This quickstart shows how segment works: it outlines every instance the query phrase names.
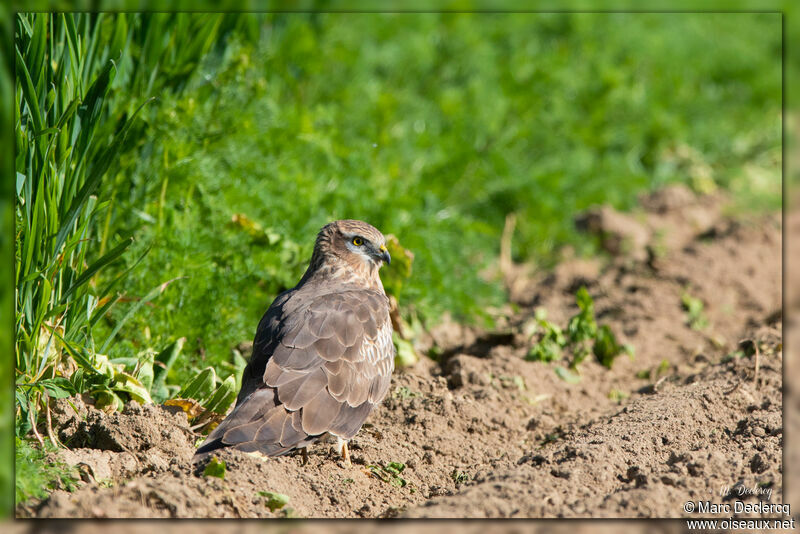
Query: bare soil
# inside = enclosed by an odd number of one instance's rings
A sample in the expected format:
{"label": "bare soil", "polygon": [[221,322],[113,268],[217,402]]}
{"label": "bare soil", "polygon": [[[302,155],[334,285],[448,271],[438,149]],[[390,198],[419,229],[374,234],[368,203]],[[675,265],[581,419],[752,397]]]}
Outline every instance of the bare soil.
{"label": "bare soil", "polygon": [[[46,500],[17,506],[18,517],[632,517],[683,517],[686,500],[783,502],[781,223],[779,215],[745,219],[725,216],[723,196],[696,197],[684,188],[669,188],[643,198],[640,212],[624,215],[604,206],[588,213],[578,222],[610,251],[609,259],[566,259],[550,272],[535,273],[523,265],[505,269],[506,283],[516,311],[506,313],[495,331],[479,331],[447,320],[417,341],[422,353],[436,347],[437,360],[424,356],[417,365],[396,372],[389,398],[375,411],[352,444],[353,466],[345,467],[326,443],[311,447],[306,466],[300,456],[271,459],[230,450],[217,455],[228,464],[224,479],[204,476],[190,464],[197,439],[182,412],[163,406],[128,405],[123,413],[109,415],[78,399],[58,404],[53,423],[68,449],[59,453],[61,460],[80,468],[84,482],[75,492],[55,491]],[[528,334],[536,307],[546,308],[549,320],[563,326],[577,310],[574,293],[583,284],[593,297],[598,320],[635,348],[635,357],[619,356],[610,371],[589,357],[580,367],[580,382],[572,384],[557,377],[552,364],[524,360],[532,342]],[[707,324],[693,329],[680,299],[687,294],[702,301]],[[273,511],[260,491],[289,495],[289,504]],[[399,476],[383,468],[393,462],[406,464]],[[757,489],[758,495],[737,496],[738,488]]]}

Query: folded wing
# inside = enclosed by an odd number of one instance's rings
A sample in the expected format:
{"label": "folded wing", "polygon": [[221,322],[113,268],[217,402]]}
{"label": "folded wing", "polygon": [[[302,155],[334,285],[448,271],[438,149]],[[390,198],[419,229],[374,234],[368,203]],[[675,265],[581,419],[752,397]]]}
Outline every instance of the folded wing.
{"label": "folded wing", "polygon": [[373,407],[384,398],[390,385],[394,356],[387,298],[376,291],[352,290],[313,296],[305,300],[302,294],[279,297],[261,321],[254,345],[254,354],[244,374],[243,384],[235,409],[208,438],[197,454],[228,446],[247,451],[260,451],[273,457],[307,445],[326,432],[345,439],[355,436]]}

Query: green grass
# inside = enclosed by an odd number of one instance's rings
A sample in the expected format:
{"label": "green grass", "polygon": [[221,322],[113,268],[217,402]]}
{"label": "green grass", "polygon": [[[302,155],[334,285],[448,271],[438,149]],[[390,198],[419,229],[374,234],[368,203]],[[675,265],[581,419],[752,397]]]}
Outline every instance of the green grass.
{"label": "green grass", "polygon": [[[16,200],[15,209],[16,237],[15,261],[16,302],[15,311],[17,425],[20,436],[36,425],[36,415],[50,396],[62,396],[75,391],[76,383],[86,383],[87,389],[97,385],[94,356],[86,349],[93,345],[92,327],[116,301],[111,294],[118,277],[90,289],[94,277],[118,260],[131,243],[131,238],[114,239],[103,253],[94,248],[93,224],[100,215],[111,209],[111,202],[98,200],[96,193],[122,147],[136,112],[113,123],[106,120],[106,103],[117,69],[113,58],[118,57],[127,32],[123,25],[115,24],[106,40],[96,37],[102,25],[92,25],[89,17],[40,14],[31,16],[20,14],[15,19],[16,89]],[[69,384],[68,378],[76,362],[83,373]]]}
{"label": "green grass", "polygon": [[[268,15],[259,41],[231,40],[220,54],[211,54],[179,95],[162,98],[142,150],[114,186],[117,201],[127,208],[116,210],[110,226],[120,234],[137,236],[127,263],[149,248],[150,252],[125,281],[126,294],[141,295],[159,281],[185,276],[131,321],[113,350],[125,355],[186,335],[186,357],[174,369],[175,380],[182,381],[200,365],[231,366],[231,347],[252,337],[259,318],[277,292],[295,284],[304,269],[318,228],[335,217],[359,217],[396,236],[415,256],[412,276],[398,296],[405,311],[434,323],[445,310],[470,320],[503,299],[497,280],[486,280],[478,273],[496,259],[505,214],[515,211],[519,221],[513,243],[515,259],[551,264],[565,244],[587,254],[594,246],[572,228],[573,215],[592,204],[606,202],[623,209],[632,207],[641,191],[680,181],[701,189],[712,183],[734,191],[738,198],[759,200],[761,210],[780,206],[780,19],[774,14],[724,14],[336,15]],[[231,218],[240,214],[264,228],[268,237],[258,239]],[[110,328],[124,311],[120,307],[101,328]]]}
{"label": "green grass", "polygon": [[55,489],[74,490],[79,479],[79,475],[76,469],[59,462],[45,462],[47,452],[56,450],[51,446],[42,448],[25,440],[17,438],[15,445],[15,472],[16,476],[15,499],[17,504],[23,503],[33,498],[40,499],[44,498]]}

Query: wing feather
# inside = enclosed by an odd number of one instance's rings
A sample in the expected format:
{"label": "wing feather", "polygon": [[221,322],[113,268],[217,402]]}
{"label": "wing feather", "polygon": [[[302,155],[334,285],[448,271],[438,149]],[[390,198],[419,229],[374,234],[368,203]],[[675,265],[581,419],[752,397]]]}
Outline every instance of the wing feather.
{"label": "wing feather", "polygon": [[319,336],[313,333],[308,323],[303,322],[299,322],[296,326],[281,339],[281,343],[288,348],[299,349],[303,349],[307,348],[316,342]]}
{"label": "wing feather", "polygon": [[294,411],[299,409],[306,405],[309,401],[326,388],[328,382],[327,377],[321,367],[317,368],[301,377],[278,386],[278,399],[285,405],[288,410]]}
{"label": "wing feather", "polygon": [[262,425],[251,440],[259,442],[273,442],[279,439],[280,433],[278,430],[282,428],[285,412],[278,407],[272,410],[271,415],[264,420]]}
{"label": "wing feather", "polygon": [[340,359],[344,354],[348,348],[339,340],[337,336],[333,336],[329,338],[320,338],[314,343],[313,347],[317,354],[325,361],[335,361]]}
{"label": "wing feather", "polygon": [[279,440],[278,440],[281,445],[288,447],[294,446],[308,437],[306,433],[301,430],[295,429],[292,424],[292,416],[288,416],[284,418],[283,423]]}
{"label": "wing feather", "polygon": [[305,432],[310,435],[317,435],[322,434],[330,430],[332,421],[336,419],[343,405],[330,395],[327,390],[322,390],[303,408],[302,419],[302,426]]}
{"label": "wing feather", "polygon": [[335,326],[336,311],[332,310],[320,310],[320,311],[310,313],[307,318],[308,329],[313,336],[316,336],[317,339],[322,338],[329,338],[334,336],[336,325]]}
{"label": "wing feather", "polygon": [[346,403],[344,403],[338,415],[330,424],[328,431],[333,434],[344,439],[350,439],[356,435],[360,429],[370,412],[373,406],[371,403],[363,403],[362,405],[355,407],[350,406]]}
{"label": "wing feather", "polygon": [[211,435],[197,454],[225,446],[250,451],[260,451],[270,456],[281,455],[312,442],[327,431],[344,439],[350,439],[359,431],[374,405],[382,400],[389,388],[394,356],[387,298],[377,291],[360,289],[321,294],[318,287],[304,291],[296,289],[280,295],[261,320],[254,344],[254,353],[243,376],[243,384],[235,408]]}
{"label": "wing feather", "polygon": [[333,367],[328,364],[325,365],[324,369],[327,376],[328,388],[329,392],[336,398],[341,401],[346,390],[352,375],[352,365],[348,362],[340,361],[328,363],[338,363],[339,365],[335,366],[336,372],[332,371]]}

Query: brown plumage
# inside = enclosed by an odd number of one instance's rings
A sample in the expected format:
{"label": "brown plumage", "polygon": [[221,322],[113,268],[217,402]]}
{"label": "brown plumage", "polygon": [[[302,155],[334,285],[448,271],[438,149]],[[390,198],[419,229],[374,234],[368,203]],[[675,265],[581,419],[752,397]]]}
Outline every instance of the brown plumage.
{"label": "brown plumage", "polygon": [[347,442],[356,435],[374,406],[382,400],[388,391],[394,364],[394,350],[388,300],[378,274],[381,263],[390,261],[383,234],[369,224],[354,220],[339,220],[326,225],[318,234],[309,267],[296,287],[279,295],[258,324],[251,360],[243,373],[242,384],[234,409],[196,452],[196,459],[218,448],[228,447],[278,456],[307,446],[327,432],[338,438],[340,450],[348,462]]}

